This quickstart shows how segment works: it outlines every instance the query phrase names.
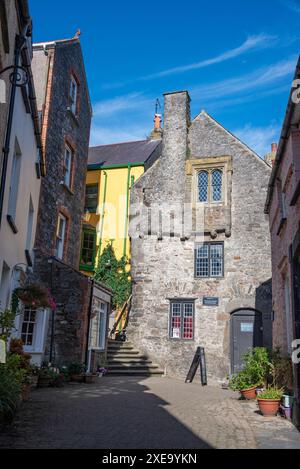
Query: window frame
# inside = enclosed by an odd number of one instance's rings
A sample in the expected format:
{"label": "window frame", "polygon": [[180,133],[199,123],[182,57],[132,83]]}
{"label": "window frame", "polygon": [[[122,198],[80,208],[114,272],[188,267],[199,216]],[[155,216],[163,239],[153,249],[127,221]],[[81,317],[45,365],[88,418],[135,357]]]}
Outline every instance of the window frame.
{"label": "window frame", "polygon": [[[72,114],[76,117],[78,112],[78,99],[79,89],[79,85],[78,81],[73,73],[71,73],[70,86],[69,90],[70,110]],[[75,88],[75,96],[73,100],[73,85],[75,85],[74,90]]]}
{"label": "window frame", "polygon": [[[221,165],[217,165],[219,166],[214,166],[208,167],[198,168],[196,172],[197,176],[197,199],[196,197],[197,204],[208,205],[219,205],[225,203],[225,168]],[[213,186],[213,175],[217,172],[221,172],[222,176],[221,199],[217,201],[213,200],[214,191]],[[207,190],[207,201],[200,201],[200,187],[199,178],[202,173],[207,173],[208,177]]]}
{"label": "window frame", "polygon": [[[38,310],[31,308],[24,308],[23,314],[22,315],[22,319],[20,337],[23,343],[24,347],[24,349],[34,349],[36,334],[38,314]],[[25,314],[29,312],[29,318],[30,320],[33,313],[34,315],[34,321],[25,321]],[[32,338],[32,340],[31,344],[25,343],[23,339],[23,336],[25,336],[27,341],[29,334]],[[28,328],[30,324],[33,324],[33,332],[31,333],[28,332]],[[25,333],[23,333],[23,328],[26,323],[27,325],[27,329]]]}
{"label": "window frame", "polygon": [[[170,299],[169,318],[169,340],[175,341],[186,342],[190,343],[195,341],[195,299]],[[184,338],[184,313],[185,315],[184,306],[186,305],[192,305],[193,331],[192,329],[193,334],[192,338]],[[180,316],[181,320],[180,329],[180,337],[178,338],[172,336],[173,305],[180,305]]]}
{"label": "window frame", "polygon": [[[94,272],[95,270],[96,253],[97,247],[97,234],[96,230],[89,229],[87,228],[83,228],[82,233],[81,247],[80,256],[80,269],[86,271],[90,272]],[[93,253],[93,267],[89,266],[89,265],[84,263],[82,257],[84,238],[85,233],[86,234],[93,234],[94,238]]]}
{"label": "window frame", "polygon": [[[67,227],[68,219],[64,214],[60,212],[58,215],[56,232],[55,241],[55,257],[60,260],[64,259],[66,243]],[[64,222],[64,230],[63,234],[61,238],[59,236],[60,222],[62,219]],[[61,257],[58,255],[57,242],[59,238],[61,243],[62,248],[62,252]]]}
{"label": "window frame", "polygon": [[[88,184],[86,185],[85,202],[85,212],[93,213],[97,213],[97,210],[99,202],[99,185],[98,183],[94,183],[92,184]],[[97,187],[96,202],[96,207],[90,208],[92,207],[88,207],[86,201],[87,203],[87,189],[90,187]]]}
{"label": "window frame", "polygon": [[[64,173],[64,177],[63,181],[65,186],[66,187],[71,190],[73,185],[73,173],[74,155],[74,151],[72,147],[67,143],[69,142],[65,142],[64,151],[63,169]],[[68,151],[70,155],[69,162],[69,164],[67,168],[66,161],[66,156]],[[69,183],[66,182],[66,177],[68,174]]]}
{"label": "window frame", "polygon": [[[200,243],[200,242],[196,243],[195,247],[194,258],[194,278],[197,279],[224,279],[225,273],[225,245],[223,241],[216,241],[214,242],[204,242]],[[222,246],[222,272],[220,276],[215,276],[211,275],[211,246],[216,246],[214,245],[218,245]],[[202,246],[208,246],[208,276],[198,276],[197,273],[197,256],[198,248]]]}

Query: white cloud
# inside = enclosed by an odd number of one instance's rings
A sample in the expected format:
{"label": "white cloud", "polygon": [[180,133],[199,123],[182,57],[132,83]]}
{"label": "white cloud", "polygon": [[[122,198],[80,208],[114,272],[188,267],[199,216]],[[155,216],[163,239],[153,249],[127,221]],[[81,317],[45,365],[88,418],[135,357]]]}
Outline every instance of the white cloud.
{"label": "white cloud", "polygon": [[271,151],[271,143],[279,141],[280,133],[280,126],[276,124],[271,124],[266,127],[256,127],[251,124],[248,124],[243,127],[232,131],[233,134],[246,144],[259,155],[263,157],[264,156]]}
{"label": "white cloud", "polygon": [[141,81],[146,81],[164,77],[167,76],[184,73],[189,71],[208,67],[212,65],[224,62],[242,55],[246,53],[251,52],[273,46],[277,44],[279,38],[263,33],[257,35],[249,36],[244,43],[237,47],[220,54],[215,57],[194,63],[172,68],[137,78],[131,81],[107,84],[102,87],[105,89],[111,89],[127,85],[128,84]]}
{"label": "white cloud", "polygon": [[238,93],[254,90],[268,86],[272,86],[283,79],[285,79],[292,75],[296,66],[297,57],[293,57],[293,58],[273,64],[267,67],[262,68],[243,76],[218,82],[211,84],[194,87],[191,91],[196,99],[200,99],[204,101],[213,100],[217,98],[229,96]]}
{"label": "white cloud", "polygon": [[281,3],[285,5],[288,8],[297,13],[300,13],[300,2],[296,0],[281,0]]}
{"label": "white cloud", "polygon": [[152,101],[145,97],[142,92],[137,92],[126,95],[106,100],[101,101],[94,104],[93,109],[93,114],[95,118],[109,116],[120,113],[126,111],[133,110],[149,104]]}

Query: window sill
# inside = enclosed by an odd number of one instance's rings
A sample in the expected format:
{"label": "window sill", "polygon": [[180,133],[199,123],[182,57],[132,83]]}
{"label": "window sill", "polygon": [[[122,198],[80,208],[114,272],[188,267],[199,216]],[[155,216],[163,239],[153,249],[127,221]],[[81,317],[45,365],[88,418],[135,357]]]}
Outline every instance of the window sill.
{"label": "window sill", "polygon": [[297,203],[300,196],[300,180],[298,183],[295,191],[291,201],[290,206],[295,206]]}
{"label": "window sill", "polygon": [[11,215],[7,215],[7,220],[14,234],[17,234],[18,233],[18,229],[12,216]]}
{"label": "window sill", "polygon": [[63,182],[62,186],[70,195],[74,196],[74,191],[64,183]]}
{"label": "window sill", "polygon": [[193,343],[195,342],[195,338],[191,339],[181,339],[169,337],[169,340],[174,342],[178,342]]}
{"label": "window sill", "polygon": [[285,226],[287,222],[287,218],[286,217],[281,219],[277,233],[277,235],[278,237]]}
{"label": "window sill", "polygon": [[95,268],[90,266],[82,265],[80,265],[80,270],[93,273],[94,271],[95,273]]}

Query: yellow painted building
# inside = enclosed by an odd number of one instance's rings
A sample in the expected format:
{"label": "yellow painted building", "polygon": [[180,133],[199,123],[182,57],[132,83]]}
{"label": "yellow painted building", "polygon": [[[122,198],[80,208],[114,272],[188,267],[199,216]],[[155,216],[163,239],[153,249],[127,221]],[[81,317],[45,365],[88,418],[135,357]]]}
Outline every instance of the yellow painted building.
{"label": "yellow painted building", "polygon": [[130,244],[128,236],[130,193],[131,187],[139,178],[157,159],[161,153],[161,139],[150,139],[141,141],[99,146],[90,148],[86,184],[86,193],[85,212],[82,237],[81,264],[81,270],[87,274],[92,275],[100,255],[108,243],[112,242],[118,260],[124,256],[130,258]]}

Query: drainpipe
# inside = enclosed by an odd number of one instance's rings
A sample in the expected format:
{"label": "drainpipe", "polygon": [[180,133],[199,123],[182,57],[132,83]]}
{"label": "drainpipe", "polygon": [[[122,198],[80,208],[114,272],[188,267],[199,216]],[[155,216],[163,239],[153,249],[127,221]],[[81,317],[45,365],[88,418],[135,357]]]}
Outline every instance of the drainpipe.
{"label": "drainpipe", "polygon": [[26,44],[26,36],[30,21],[24,28],[21,34],[16,36],[16,40],[14,56],[14,63],[12,77],[11,81],[12,85],[11,89],[9,109],[7,123],[6,135],[4,145],[3,152],[3,156],[2,171],[0,185],[0,227],[1,227],[3,211],[3,206],[6,180],[7,176],[7,171],[8,159],[10,151],[10,145],[12,126],[13,121],[15,104],[16,92],[18,86],[21,86],[18,84],[19,78],[18,71],[20,60],[22,50]]}
{"label": "drainpipe", "polygon": [[125,223],[124,238],[123,257],[126,257],[127,243],[128,231],[129,205],[130,185],[131,170],[131,166],[129,163],[128,168],[127,184],[126,189],[126,204]]}
{"label": "drainpipe", "polygon": [[103,233],[104,229],[104,225],[105,211],[106,206],[107,188],[107,182],[108,176],[106,171],[104,171],[103,174],[105,178],[104,187],[103,206],[102,218],[101,223],[100,236],[99,253],[99,257],[101,256],[102,242]]}
{"label": "drainpipe", "polygon": [[94,285],[94,281],[95,280],[91,279],[91,288],[89,304],[88,315],[88,321],[87,330],[86,341],[85,360],[85,365],[88,372],[90,372],[90,354],[89,347],[90,331],[91,323],[92,311],[93,297]]}

